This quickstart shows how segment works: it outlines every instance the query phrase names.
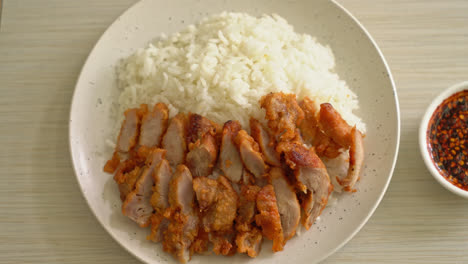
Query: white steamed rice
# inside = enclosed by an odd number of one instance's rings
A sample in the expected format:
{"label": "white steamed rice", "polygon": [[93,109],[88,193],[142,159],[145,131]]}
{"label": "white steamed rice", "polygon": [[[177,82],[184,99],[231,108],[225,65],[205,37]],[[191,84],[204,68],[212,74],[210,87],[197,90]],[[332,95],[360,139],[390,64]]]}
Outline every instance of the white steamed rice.
{"label": "white steamed rice", "polygon": [[365,132],[365,124],[352,112],[359,107],[357,97],[334,71],[335,61],[331,49],[318,43],[309,35],[296,33],[291,25],[278,15],[255,17],[241,13],[224,13],[203,19],[198,25],[191,25],[180,32],[168,36],[162,35],[159,39],[122,60],[117,69],[119,96],[114,112],[120,122],[126,109],[138,106],[143,103],[152,104],[164,101],[169,107],[171,117],[178,112],[194,112],[205,116],[221,124],[230,119],[239,120],[246,128],[250,115],[262,120],[264,112],[260,110],[258,101],[265,94],[279,91],[296,94],[300,99],[307,95],[318,103],[329,102],[338,110],[346,121],[352,125],[356,124],[361,131]]}

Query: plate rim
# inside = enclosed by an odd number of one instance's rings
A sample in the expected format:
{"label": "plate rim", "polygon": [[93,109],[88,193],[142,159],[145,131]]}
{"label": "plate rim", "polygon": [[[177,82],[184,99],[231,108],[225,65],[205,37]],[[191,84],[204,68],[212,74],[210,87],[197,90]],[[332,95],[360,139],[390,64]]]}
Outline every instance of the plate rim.
{"label": "plate rim", "polygon": [[[374,203],[371,210],[354,231],[339,244],[322,257],[313,261],[316,263],[323,261],[338,251],[345,245],[359,232],[372,216],[384,197],[394,173],[399,153],[401,126],[401,122],[399,101],[395,83],[393,77],[390,67],[381,50],[376,42],[368,31],[360,21],[355,16],[336,0],[329,1],[340,9],[359,26],[365,36],[371,43],[377,52],[379,57],[383,63],[391,85],[393,93],[393,97],[396,110],[396,142],[394,150],[394,155],[387,180],[381,193]],[[86,195],[78,176],[78,171],[76,165],[78,163],[73,153],[72,131],[71,126],[73,111],[76,107],[77,88],[82,76],[82,74],[89,61],[91,55],[95,50],[97,46],[107,33],[109,29],[117,23],[123,15],[140,5],[149,0],[139,0],[131,5],[118,15],[99,37],[88,54],[81,68],[75,83],[73,94],[71,100],[68,124],[68,140],[69,152],[76,181],[79,187],[81,193],[88,207],[97,221],[103,228],[113,239],[118,244],[138,260],[144,263],[148,262],[121,243],[103,222],[101,222],[92,207],[89,200]]]}
{"label": "plate rim", "polygon": [[392,161],[392,165],[389,174],[389,176],[379,197],[374,203],[372,208],[369,213],[359,225],[351,234],[332,250],[327,254],[326,254],[319,260],[316,262],[320,262],[326,259],[339,250],[351,240],[364,226],[373,215],[375,211],[380,204],[387,191],[388,187],[393,176],[397,161],[399,153],[400,138],[401,128],[400,109],[398,96],[395,83],[391,71],[390,67],[381,50],[377,43],[368,31],[360,21],[349,11],[341,4],[337,2],[337,0],[330,1],[334,4],[344,12],[359,26],[366,36],[370,41],[377,52],[384,65],[390,81],[392,87],[394,98],[396,110],[397,127],[396,144],[394,149],[395,153]]}

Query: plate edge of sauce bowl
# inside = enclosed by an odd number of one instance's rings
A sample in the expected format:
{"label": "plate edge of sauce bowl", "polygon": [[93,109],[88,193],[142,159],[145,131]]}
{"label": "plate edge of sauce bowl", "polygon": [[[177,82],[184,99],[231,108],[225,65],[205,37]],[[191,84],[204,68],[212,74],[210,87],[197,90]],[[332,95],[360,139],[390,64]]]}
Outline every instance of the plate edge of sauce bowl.
{"label": "plate edge of sauce bowl", "polygon": [[468,89],[468,81],[464,81],[459,83],[458,83],[451,86],[440,93],[435,97],[426,109],[424,113],[420,124],[419,131],[419,146],[422,157],[427,168],[434,178],[445,188],[451,192],[464,198],[468,198],[468,192],[456,186],[447,180],[439,171],[436,167],[429,152],[427,139],[427,135],[428,125],[431,118],[434,112],[440,104],[451,96],[458,92]]}

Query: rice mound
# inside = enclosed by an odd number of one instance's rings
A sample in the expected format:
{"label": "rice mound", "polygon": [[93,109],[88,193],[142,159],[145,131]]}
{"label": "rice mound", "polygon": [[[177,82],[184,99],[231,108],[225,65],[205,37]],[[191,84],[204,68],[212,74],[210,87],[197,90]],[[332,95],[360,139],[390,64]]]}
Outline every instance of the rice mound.
{"label": "rice mound", "polygon": [[223,13],[202,19],[199,24],[189,26],[183,30],[168,36],[164,35],[121,61],[117,67],[118,88],[120,94],[114,112],[117,118],[122,118],[125,110],[143,103],[152,104],[162,101],[169,106],[171,118],[178,112],[194,112],[205,116],[221,124],[229,120],[239,120],[244,127],[248,127],[248,119],[252,116],[262,120],[265,113],[259,108],[259,99],[267,93],[279,91],[296,94],[300,99],[307,95],[317,103],[330,102],[348,123],[365,132],[365,124],[351,112],[359,107],[357,97],[334,71],[335,61],[331,48],[322,45],[309,35],[296,33],[291,25],[278,15],[264,15],[259,18],[242,13]]}

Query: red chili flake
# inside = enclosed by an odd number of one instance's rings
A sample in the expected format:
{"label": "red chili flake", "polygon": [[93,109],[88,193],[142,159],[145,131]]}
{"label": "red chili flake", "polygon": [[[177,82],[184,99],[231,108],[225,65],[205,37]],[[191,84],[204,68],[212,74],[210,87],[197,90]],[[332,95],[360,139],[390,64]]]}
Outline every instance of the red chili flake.
{"label": "red chili flake", "polygon": [[462,189],[468,190],[468,156],[466,150],[468,146],[468,119],[465,117],[468,116],[468,90],[463,90],[451,96],[443,101],[435,110],[429,122],[427,135],[428,141],[428,148],[434,163],[440,172],[448,181]]}

